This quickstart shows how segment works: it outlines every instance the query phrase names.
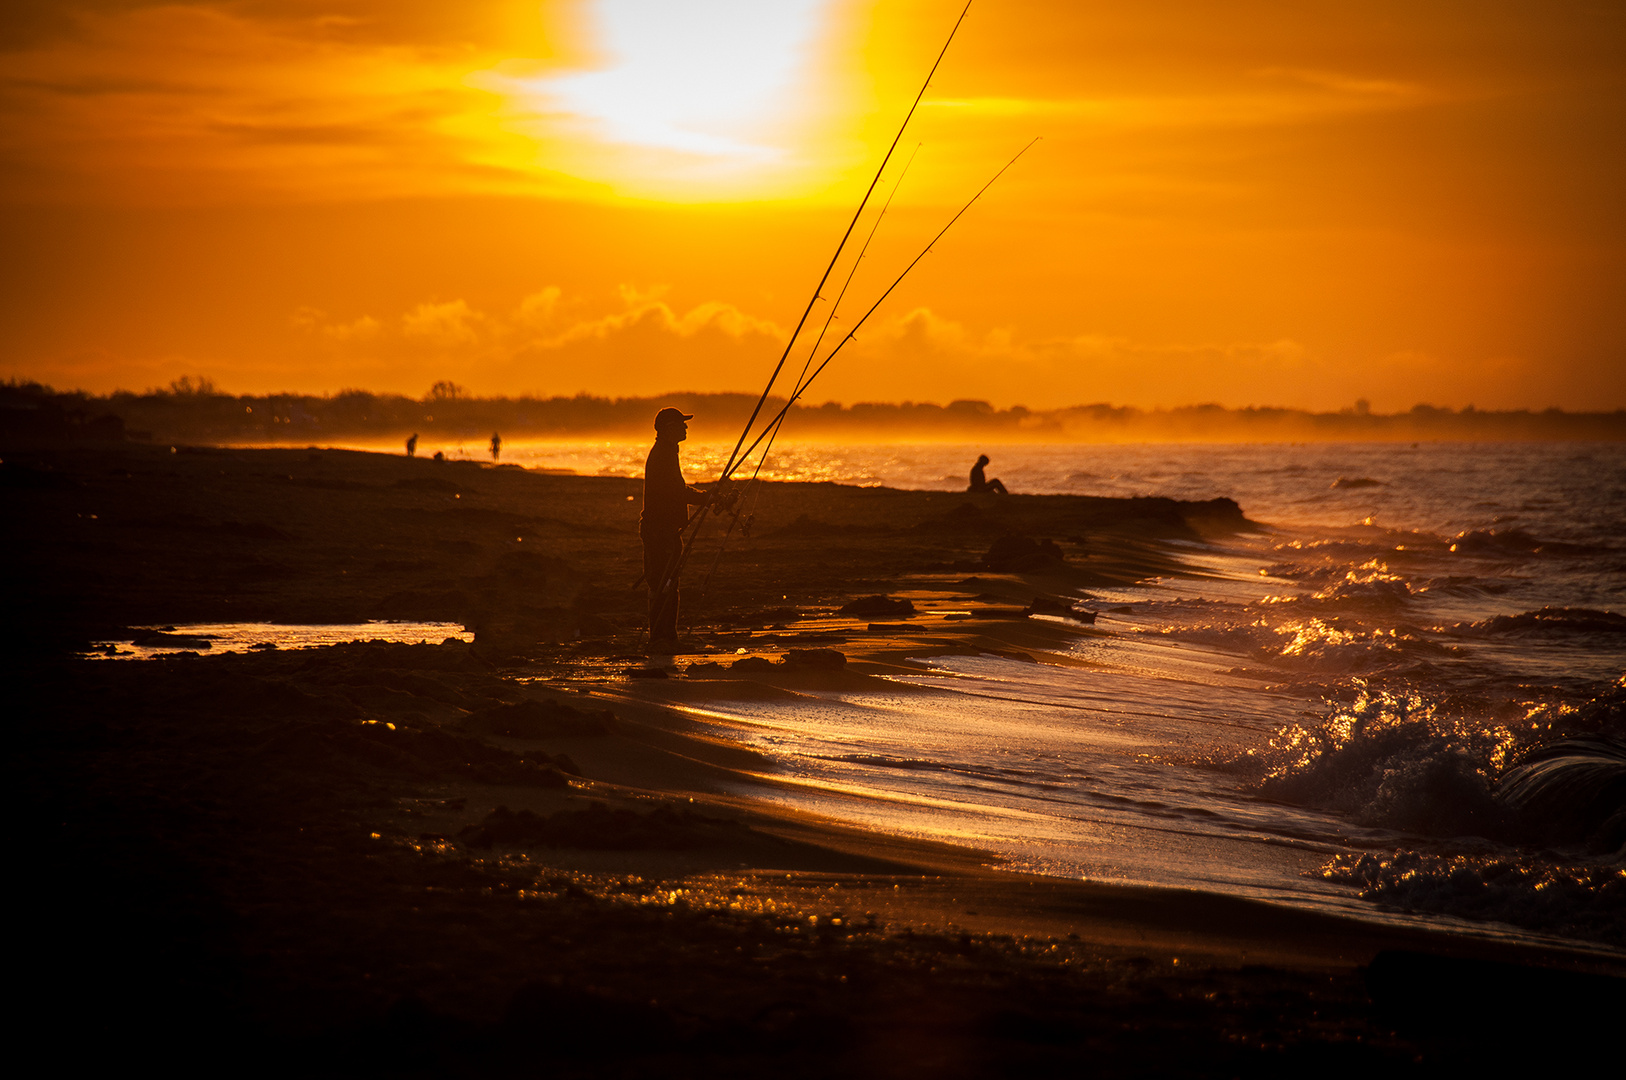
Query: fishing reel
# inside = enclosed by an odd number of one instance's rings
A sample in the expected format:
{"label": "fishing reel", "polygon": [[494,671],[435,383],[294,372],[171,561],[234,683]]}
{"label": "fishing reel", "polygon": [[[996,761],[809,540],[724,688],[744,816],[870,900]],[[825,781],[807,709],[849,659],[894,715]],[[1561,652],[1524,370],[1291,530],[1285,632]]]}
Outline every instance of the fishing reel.
{"label": "fishing reel", "polygon": [[742,493],[742,489],[730,485],[714,487],[709,493],[709,506],[713,515],[719,517],[730,510],[734,510]]}

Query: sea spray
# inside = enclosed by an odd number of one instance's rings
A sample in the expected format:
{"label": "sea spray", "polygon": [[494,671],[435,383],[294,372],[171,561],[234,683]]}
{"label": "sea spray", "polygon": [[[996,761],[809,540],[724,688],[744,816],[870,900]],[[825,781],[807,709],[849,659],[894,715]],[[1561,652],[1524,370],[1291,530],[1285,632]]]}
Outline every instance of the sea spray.
{"label": "sea spray", "polygon": [[1265,749],[1248,751],[1266,767],[1257,786],[1266,798],[1346,813],[1362,824],[1431,836],[1502,836],[1509,832],[1509,814],[1494,798],[1494,777],[1516,741],[1509,728],[1470,722],[1416,693],[1371,688],[1356,680],[1361,689],[1353,702],[1336,708],[1324,718],[1287,724],[1271,737]]}

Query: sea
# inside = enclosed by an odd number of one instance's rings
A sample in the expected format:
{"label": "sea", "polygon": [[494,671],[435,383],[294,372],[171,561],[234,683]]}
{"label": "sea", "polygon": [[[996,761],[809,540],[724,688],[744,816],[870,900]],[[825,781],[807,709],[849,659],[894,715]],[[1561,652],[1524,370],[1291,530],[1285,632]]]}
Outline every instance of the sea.
{"label": "sea", "polygon": [[[1077,596],[1096,621],[1079,629],[1068,665],[1029,663],[998,656],[918,656],[922,673],[893,679],[889,688],[684,706],[698,722],[765,752],[775,772],[741,791],[889,833],[975,846],[1014,871],[1230,894],[1363,918],[1626,953],[1626,443],[1064,444],[777,445],[763,478],[960,491],[978,453],[1012,492],[1237,500],[1253,527],[1229,537],[1176,543],[1188,572]],[[622,443],[506,444],[503,459],[533,469],[640,476],[647,447]],[[683,449],[691,483],[714,477],[732,447],[693,442]]]}

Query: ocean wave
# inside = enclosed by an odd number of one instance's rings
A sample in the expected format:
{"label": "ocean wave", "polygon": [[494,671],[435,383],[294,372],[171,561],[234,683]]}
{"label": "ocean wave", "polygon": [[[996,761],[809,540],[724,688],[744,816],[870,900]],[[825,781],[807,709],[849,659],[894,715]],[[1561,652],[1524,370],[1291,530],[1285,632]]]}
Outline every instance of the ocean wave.
{"label": "ocean wave", "polygon": [[1565,865],[1539,859],[1499,855],[1442,856],[1400,850],[1387,857],[1370,854],[1337,856],[1318,872],[1323,879],[1356,887],[1363,899],[1406,910],[1449,914],[1476,920],[1493,920],[1539,931],[1626,946],[1626,870],[1617,865]]}
{"label": "ocean wave", "polygon": [[1296,539],[1273,545],[1272,552],[1294,561],[1278,564],[1282,566],[1306,566],[1317,569],[1338,565],[1349,565],[1392,549],[1388,544],[1343,538]]}
{"label": "ocean wave", "polygon": [[1341,601],[1356,601],[1368,604],[1393,605],[1411,600],[1415,592],[1403,576],[1393,572],[1389,565],[1377,559],[1371,559],[1349,570],[1313,595],[1313,599],[1324,602]]}
{"label": "ocean wave", "polygon": [[1260,770],[1256,785],[1264,797],[1348,814],[1359,824],[1436,837],[1477,836],[1509,842],[1559,845],[1584,843],[1600,851],[1626,842],[1626,681],[1625,677],[1585,704],[1530,703],[1497,717],[1463,703],[1361,686],[1355,700],[1321,717],[1282,726],[1264,749],[1243,754]]}
{"label": "ocean wave", "polygon": [[827,755],[809,754],[813,759],[878,768],[928,772],[939,772],[981,779],[1004,782],[1020,782],[1034,779],[1038,774],[1032,770],[984,767],[950,761],[938,761],[920,758],[910,758],[871,753]]}
{"label": "ocean wave", "polygon": [[1270,628],[1277,641],[1255,652],[1256,658],[1294,669],[1321,672],[1360,674],[1391,670],[1456,655],[1455,650],[1428,640],[1402,627],[1370,627],[1337,619],[1310,618],[1290,621]]}
{"label": "ocean wave", "polygon": [[1338,566],[1357,565],[1373,558],[1385,558],[1399,553],[1409,555],[1431,552],[1446,552],[1448,543],[1431,534],[1401,530],[1388,530],[1372,528],[1367,536],[1296,539],[1273,545],[1271,551],[1286,558],[1307,557]]}
{"label": "ocean wave", "polygon": [[[1370,607],[1391,607],[1404,604],[1432,589],[1433,581],[1421,581],[1397,572],[1381,558],[1371,556],[1356,566],[1323,564],[1309,566],[1287,563],[1276,563],[1263,569],[1263,573],[1316,588],[1307,596],[1266,596],[1258,603],[1270,605],[1311,601],[1327,604],[1351,604]],[[1442,584],[1458,587],[1474,579],[1462,577],[1439,579]]]}
{"label": "ocean wave", "polygon": [[[1427,639],[1414,629],[1402,626],[1372,627],[1358,621],[1334,616],[1285,619],[1279,622],[1262,616],[1249,620],[1204,621],[1136,631],[1222,649],[1280,669],[1314,674],[1357,675],[1403,672],[1460,655],[1457,647]],[[1269,598],[1256,610],[1276,608],[1277,615],[1294,610],[1289,606],[1305,602],[1297,598]]]}
{"label": "ocean wave", "polygon": [[1320,720],[1287,725],[1273,736],[1263,757],[1268,768],[1258,785],[1265,797],[1349,814],[1360,824],[1434,836],[1499,836],[1508,833],[1511,814],[1494,796],[1495,766],[1514,750],[1515,738],[1507,728],[1461,723],[1419,695],[1364,690],[1353,703]]}
{"label": "ocean wave", "polygon": [[1263,620],[1253,621],[1195,622],[1162,627],[1143,628],[1136,631],[1143,634],[1213,647],[1248,656],[1257,653],[1261,646],[1272,637],[1272,632]]}
{"label": "ocean wave", "polygon": [[1544,539],[1535,536],[1524,530],[1515,528],[1506,530],[1488,529],[1469,530],[1459,533],[1449,541],[1448,549],[1451,553],[1483,556],[1596,555],[1618,550],[1609,546]]}
{"label": "ocean wave", "polygon": [[1499,636],[1544,637],[1603,634],[1626,634],[1626,615],[1597,609],[1548,606],[1514,615],[1500,615],[1476,622],[1454,625],[1449,631],[1460,636],[1483,637]]}
{"label": "ocean wave", "polygon": [[1525,531],[1517,529],[1499,530],[1489,529],[1463,531],[1450,540],[1448,549],[1451,553],[1481,555],[1532,555],[1540,552],[1544,546],[1543,542]]}
{"label": "ocean wave", "polygon": [[1595,851],[1615,851],[1626,855],[1626,740],[1605,734],[1591,734],[1556,740],[1521,754],[1517,764],[1502,776],[1497,795],[1502,803],[1516,813],[1527,828],[1539,828],[1542,838],[1550,842],[1582,842]]}

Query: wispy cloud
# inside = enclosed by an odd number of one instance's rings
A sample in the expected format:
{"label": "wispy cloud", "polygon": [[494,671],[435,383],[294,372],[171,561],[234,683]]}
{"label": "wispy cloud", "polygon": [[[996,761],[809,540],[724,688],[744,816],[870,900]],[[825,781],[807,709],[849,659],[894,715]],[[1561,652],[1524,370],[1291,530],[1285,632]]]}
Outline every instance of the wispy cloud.
{"label": "wispy cloud", "polygon": [[1253,79],[1260,86],[1229,86],[1201,93],[1131,94],[1090,97],[981,97],[932,99],[925,103],[926,109],[992,121],[1026,118],[1062,124],[1128,129],[1229,128],[1299,124],[1344,116],[1417,107],[1440,99],[1444,95],[1417,84],[1390,80],[1361,78],[1337,73],[1275,68],[1255,71]]}

